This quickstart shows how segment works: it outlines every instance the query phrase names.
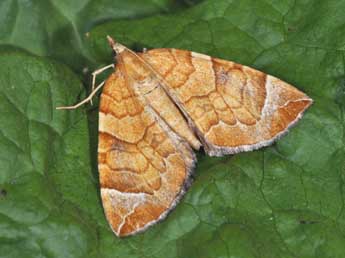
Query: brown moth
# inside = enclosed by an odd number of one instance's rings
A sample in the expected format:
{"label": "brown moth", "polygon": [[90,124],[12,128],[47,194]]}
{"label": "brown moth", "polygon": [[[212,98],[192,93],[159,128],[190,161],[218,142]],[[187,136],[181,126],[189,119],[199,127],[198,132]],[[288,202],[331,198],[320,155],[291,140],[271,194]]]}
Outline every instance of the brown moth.
{"label": "brown moth", "polygon": [[[109,42],[116,54],[116,69],[106,81],[101,96],[99,111],[99,137],[98,156],[101,194],[105,214],[110,225],[115,234],[120,237],[135,234],[160,221],[176,206],[190,184],[190,176],[197,161],[193,149],[197,150],[202,146],[208,155],[216,156],[254,150],[269,145],[285,133],[300,119],[303,113],[312,103],[312,99],[294,87],[272,76],[246,66],[185,50],[171,49],[155,49],[141,53],[136,53],[108,37]],[[88,98],[74,107],[91,100],[95,90]]]}

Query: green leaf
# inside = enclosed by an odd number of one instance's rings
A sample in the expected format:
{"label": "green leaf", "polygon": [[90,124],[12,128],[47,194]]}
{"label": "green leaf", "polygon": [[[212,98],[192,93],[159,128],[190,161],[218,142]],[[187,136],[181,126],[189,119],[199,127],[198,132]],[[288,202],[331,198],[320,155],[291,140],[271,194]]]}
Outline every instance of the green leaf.
{"label": "green leaf", "polygon": [[[160,257],[171,258],[196,257],[283,258],[300,257],[341,258],[345,256],[343,245],[345,238],[344,190],[345,170],[345,65],[344,0],[313,1],[275,0],[214,1],[210,0],[172,14],[106,22],[92,29],[86,41],[93,59],[99,64],[112,62],[112,54],[104,37],[108,34],[133,49],[164,47],[183,48],[246,64],[281,78],[307,93],[315,102],[295,128],[286,136],[270,147],[257,151],[220,158],[211,158],[199,153],[194,183],[183,200],[167,219],[141,234],[119,240],[111,231],[104,217],[98,191],[97,171],[90,169],[96,165],[97,108],[90,113],[89,136],[85,114],[82,110],[66,111],[55,111],[54,106],[76,103],[82,96],[82,86],[72,73],[62,65],[9,48],[0,52],[0,257]],[[61,52],[64,46],[60,41]]]}
{"label": "green leaf", "polygon": [[[0,179],[0,256],[13,257],[42,257],[48,255],[66,257],[84,257],[94,251],[93,244],[96,240],[97,226],[105,222],[99,203],[97,184],[90,171],[87,123],[84,112],[78,110],[74,112],[59,112],[55,110],[56,106],[74,101],[81,92],[82,85],[73,73],[66,67],[47,60],[30,55],[21,51],[2,49],[0,56],[0,163],[1,170]],[[89,207],[89,203],[93,203],[93,208]]]}
{"label": "green leaf", "polygon": [[81,73],[82,69],[91,65],[95,62],[90,58],[84,46],[83,42],[86,34],[92,26],[101,22],[112,19],[127,18],[125,19],[142,17],[156,13],[163,13],[173,9],[188,5],[185,3],[176,3],[171,0],[129,0],[125,1],[117,0],[75,0],[73,1],[63,0],[41,1],[35,0],[2,0],[0,3],[0,43],[5,44],[10,44],[21,47],[33,53],[43,56],[51,56],[69,65]]}

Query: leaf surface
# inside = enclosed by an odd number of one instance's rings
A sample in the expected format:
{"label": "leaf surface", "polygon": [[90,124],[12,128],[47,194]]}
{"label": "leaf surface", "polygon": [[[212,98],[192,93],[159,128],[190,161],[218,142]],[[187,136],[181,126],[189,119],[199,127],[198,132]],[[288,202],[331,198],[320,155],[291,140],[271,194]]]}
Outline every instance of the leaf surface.
{"label": "leaf surface", "polygon": [[164,13],[189,5],[183,1],[176,3],[171,0],[129,0],[125,1],[119,0],[76,0],[72,1],[64,0],[39,1],[35,0],[4,0],[0,2],[0,44],[11,44],[25,49],[38,55],[45,56],[50,56],[69,65],[76,71],[81,72],[83,68],[88,68],[95,65],[95,61],[91,59],[84,45],[84,41],[90,28],[96,24],[112,19],[126,18],[127,19],[143,17],[157,13]]}
{"label": "leaf surface", "polygon": [[[108,34],[133,49],[165,47],[188,49],[248,65],[278,77],[294,85],[313,98],[315,102],[289,134],[270,147],[257,151],[221,158],[211,158],[199,153],[194,183],[183,200],[166,220],[142,234],[124,239],[115,238],[105,220],[98,194],[97,171],[90,171],[90,161],[94,166],[97,129],[96,123],[91,123],[89,137],[84,113],[79,110],[71,112],[56,112],[53,108],[58,104],[74,103],[80,98],[81,84],[68,69],[51,61],[12,50],[4,50],[0,56],[0,234],[0,256],[7,257],[176,257],[244,257],[281,258],[344,257],[345,222],[344,205],[345,153],[345,116],[345,37],[342,11],[345,7],[344,0],[314,1],[273,0],[215,1],[210,0],[173,14],[152,16],[147,18],[106,22],[92,29],[86,42],[97,64],[112,62],[112,55],[104,37]],[[96,108],[90,117],[90,121],[97,121]]]}

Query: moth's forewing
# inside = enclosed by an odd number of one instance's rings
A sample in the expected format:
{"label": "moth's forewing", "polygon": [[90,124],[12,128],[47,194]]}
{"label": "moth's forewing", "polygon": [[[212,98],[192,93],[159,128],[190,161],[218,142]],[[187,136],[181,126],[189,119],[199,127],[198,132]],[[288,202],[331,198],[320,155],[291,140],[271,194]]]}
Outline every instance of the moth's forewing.
{"label": "moth's forewing", "polygon": [[270,144],[288,130],[302,115],[305,110],[311,105],[312,101],[308,96],[294,87],[274,77],[254,69],[231,62],[188,51],[172,49],[154,49],[140,55],[165,80],[163,86],[172,98],[176,100],[176,104],[184,111],[190,123],[196,130],[206,152],[210,155],[218,156],[256,149]]}
{"label": "moth's forewing", "polygon": [[99,140],[98,155],[101,195],[106,216],[115,234],[119,236],[124,236],[137,233],[145,229],[149,226],[164,218],[167,214],[176,204],[183,194],[195,162],[195,157],[193,151],[185,141],[175,133],[169,127],[150,106],[146,105],[144,97],[137,94],[129,83],[123,63],[119,62],[115,72],[106,81],[101,97],[99,119]]}

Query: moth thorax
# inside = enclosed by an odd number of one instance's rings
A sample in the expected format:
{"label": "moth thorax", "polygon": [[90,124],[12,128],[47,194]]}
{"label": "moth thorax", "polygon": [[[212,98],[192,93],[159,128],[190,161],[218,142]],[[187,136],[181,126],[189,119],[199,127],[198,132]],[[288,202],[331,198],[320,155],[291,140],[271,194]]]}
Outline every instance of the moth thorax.
{"label": "moth thorax", "polygon": [[121,56],[126,68],[127,75],[134,80],[138,82],[140,82],[146,79],[152,72],[144,62],[135,55],[134,54],[127,51],[125,51]]}

